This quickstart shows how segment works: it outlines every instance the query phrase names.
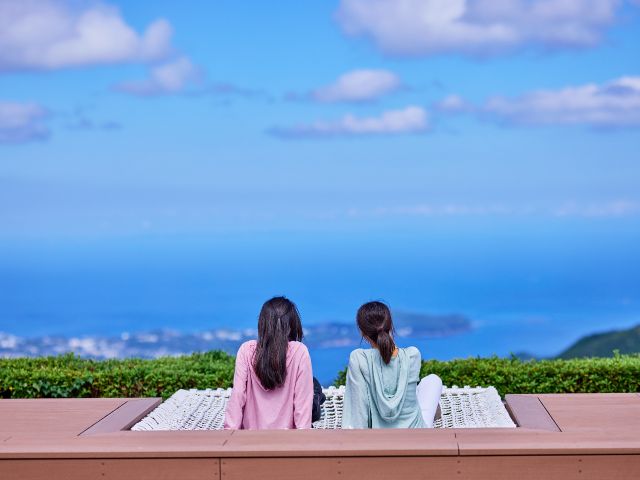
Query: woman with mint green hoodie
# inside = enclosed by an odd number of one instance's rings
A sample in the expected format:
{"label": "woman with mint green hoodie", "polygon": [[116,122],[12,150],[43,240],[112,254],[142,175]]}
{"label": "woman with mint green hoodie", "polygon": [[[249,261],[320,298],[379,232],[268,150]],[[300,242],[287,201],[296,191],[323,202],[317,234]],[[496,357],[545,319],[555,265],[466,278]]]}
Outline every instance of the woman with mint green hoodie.
{"label": "woman with mint green hoodie", "polygon": [[397,348],[392,337],[393,325],[390,310],[383,302],[370,302],[361,306],[357,314],[357,323],[362,335],[371,345],[371,349],[356,349],[350,355],[344,399],[342,428],[349,429],[378,428],[432,428],[442,389],[442,381],[435,375],[429,375],[420,381],[421,354],[416,347]]}

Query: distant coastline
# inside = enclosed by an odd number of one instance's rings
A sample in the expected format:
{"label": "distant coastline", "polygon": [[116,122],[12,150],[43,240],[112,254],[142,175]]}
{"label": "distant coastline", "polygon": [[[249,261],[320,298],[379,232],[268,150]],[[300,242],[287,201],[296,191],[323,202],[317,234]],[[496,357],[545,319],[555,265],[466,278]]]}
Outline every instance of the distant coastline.
{"label": "distant coastline", "polygon": [[[124,332],[118,335],[94,335],[74,336],[52,335],[31,337],[19,336],[6,332],[0,332],[0,357],[40,356],[55,355],[72,352],[84,357],[99,359],[136,357],[145,358],[154,358],[162,356],[170,356],[217,349],[234,353],[242,342],[257,337],[257,331],[253,329],[235,329],[222,328],[190,333],[161,329],[137,332]],[[443,315],[431,315],[399,311],[394,313],[396,328],[396,335],[400,338],[432,338],[452,336],[470,331],[472,327],[472,320],[462,315],[453,314]],[[327,322],[319,324],[311,325],[305,328],[305,343],[312,349],[326,349],[338,347],[354,347],[360,345],[361,339],[356,329],[355,325],[341,322]]]}

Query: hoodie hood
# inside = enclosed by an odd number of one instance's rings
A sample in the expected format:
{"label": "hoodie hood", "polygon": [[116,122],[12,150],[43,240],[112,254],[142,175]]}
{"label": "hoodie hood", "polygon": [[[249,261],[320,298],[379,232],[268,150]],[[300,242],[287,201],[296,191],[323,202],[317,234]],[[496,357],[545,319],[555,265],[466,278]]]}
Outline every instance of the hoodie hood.
{"label": "hoodie hood", "polygon": [[406,396],[405,393],[407,389],[410,366],[410,360],[408,355],[404,349],[399,349],[396,357],[392,358],[389,364],[385,364],[379,353],[376,349],[367,350],[367,356],[369,376],[373,388],[369,389],[372,396],[371,400],[375,405],[380,416],[388,421],[395,421],[402,412]]}

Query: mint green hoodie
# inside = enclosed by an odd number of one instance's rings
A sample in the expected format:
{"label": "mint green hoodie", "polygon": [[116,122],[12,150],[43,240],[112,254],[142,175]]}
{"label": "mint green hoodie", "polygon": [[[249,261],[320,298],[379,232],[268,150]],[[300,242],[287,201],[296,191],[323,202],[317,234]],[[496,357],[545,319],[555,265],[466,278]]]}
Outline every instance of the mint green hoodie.
{"label": "mint green hoodie", "polygon": [[377,349],[356,349],[350,355],[344,399],[342,427],[346,429],[369,428],[425,428],[416,393],[416,387],[419,381],[421,358],[419,350],[413,346],[407,348],[399,348],[397,356],[392,358],[389,364],[385,364]]}

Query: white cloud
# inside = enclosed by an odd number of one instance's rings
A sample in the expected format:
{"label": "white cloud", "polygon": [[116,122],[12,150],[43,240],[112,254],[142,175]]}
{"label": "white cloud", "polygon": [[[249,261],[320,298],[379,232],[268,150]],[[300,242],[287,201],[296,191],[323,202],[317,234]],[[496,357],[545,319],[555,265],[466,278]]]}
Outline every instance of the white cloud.
{"label": "white cloud", "polygon": [[604,217],[602,218],[632,216],[640,214],[640,203],[628,200],[617,200],[612,202],[596,203],[582,205],[575,202],[569,202],[554,209],[553,214],[560,217],[569,217],[573,216],[586,217]]}
{"label": "white cloud", "polygon": [[385,70],[361,69],[351,71],[342,75],[332,84],[316,89],[311,93],[311,97],[317,101],[322,102],[359,102],[372,100],[398,89],[401,85],[400,78],[392,72]]}
{"label": "white cloud", "polygon": [[618,199],[607,201],[589,203],[570,201],[555,205],[540,205],[505,203],[424,203],[409,205],[388,206],[367,208],[351,208],[345,212],[348,217],[473,217],[500,216],[550,216],[568,218],[620,218],[640,215],[640,202],[629,199]]}
{"label": "white cloud", "polygon": [[588,47],[600,43],[605,29],[614,22],[623,0],[342,0],[336,16],[346,34],[371,38],[379,48],[389,54],[408,55],[424,55],[444,53],[459,53],[477,55],[490,55],[532,45],[544,48]]}
{"label": "white cloud", "polygon": [[473,106],[468,103],[468,102],[458,95],[448,95],[443,99],[436,103],[435,107],[440,111],[450,113],[456,113],[465,112],[473,109]]}
{"label": "white cloud", "polygon": [[124,82],[115,86],[117,90],[135,95],[146,96],[177,93],[191,86],[197,85],[201,82],[203,75],[199,68],[194,65],[187,57],[180,57],[169,62],[155,66],[150,70],[148,78],[136,81]]}
{"label": "white cloud", "polygon": [[0,71],[39,69],[49,70],[89,65],[118,63],[123,62],[152,61],[163,58],[170,54],[172,29],[169,23],[161,19],[153,22],[140,34],[126,23],[117,8],[101,3],[92,2],[89,6],[82,6],[77,2],[58,0],[0,0]]}
{"label": "white cloud", "polygon": [[47,138],[49,134],[49,130],[43,123],[47,113],[45,109],[37,104],[31,103],[4,102],[0,101],[0,144],[17,143],[23,143],[36,140],[42,140]]}
{"label": "white cloud", "polygon": [[281,128],[277,127],[270,130],[272,134],[287,138],[310,137],[351,136],[364,135],[375,135],[409,133],[416,133],[428,130],[429,126],[428,114],[423,108],[416,106],[409,106],[403,109],[385,111],[381,115],[373,117],[358,117],[351,114],[346,115],[340,119],[331,121],[319,121],[309,124],[303,124],[292,127]]}
{"label": "white cloud", "polygon": [[524,213],[517,208],[501,204],[470,204],[448,203],[435,204],[423,203],[422,204],[388,207],[380,207],[364,210],[352,209],[348,212],[349,216],[369,216],[373,217],[384,216],[405,216],[428,217],[470,216],[509,215],[516,213]]}
{"label": "white cloud", "polygon": [[580,124],[598,127],[621,127],[640,126],[640,77],[629,77],[620,78],[601,85],[592,83],[580,86],[572,86],[555,90],[539,90],[515,98],[499,97],[490,98],[479,110],[480,113],[514,124],[545,125],[559,124],[564,125]]}

